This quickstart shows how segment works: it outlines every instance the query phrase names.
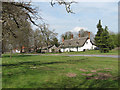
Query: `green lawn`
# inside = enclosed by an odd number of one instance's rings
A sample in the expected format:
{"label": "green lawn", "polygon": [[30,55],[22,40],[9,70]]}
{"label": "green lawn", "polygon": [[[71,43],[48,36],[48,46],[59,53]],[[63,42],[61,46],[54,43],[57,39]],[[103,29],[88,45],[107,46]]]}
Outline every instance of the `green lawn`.
{"label": "green lawn", "polygon": [[[107,53],[102,53],[98,50],[90,50],[83,52],[84,51],[78,52],[70,52],[58,53],[51,53],[54,54],[90,54],[103,55],[118,55],[118,50],[111,50]],[[48,54],[52,54],[50,53],[45,53]]]}
{"label": "green lawn", "polygon": [[3,67],[2,68],[2,75],[3,73],[2,82],[3,88],[112,88],[110,87],[117,88],[118,86],[118,80],[117,82],[118,74],[118,61],[116,58],[88,57],[79,57],[59,56],[32,56],[18,55],[14,55],[12,59],[10,59],[8,55],[3,55],[2,62]]}

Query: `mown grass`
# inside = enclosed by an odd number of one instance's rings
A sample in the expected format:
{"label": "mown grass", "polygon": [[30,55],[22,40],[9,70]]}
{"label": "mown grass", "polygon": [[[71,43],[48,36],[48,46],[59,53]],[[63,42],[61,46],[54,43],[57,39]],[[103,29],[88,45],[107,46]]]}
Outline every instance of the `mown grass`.
{"label": "mown grass", "polygon": [[83,54],[90,55],[88,54],[95,55],[118,55],[118,50],[111,50],[107,53],[102,53],[98,50],[87,50],[89,51],[85,51],[75,52],[69,52],[57,53],[45,53],[48,54]]}
{"label": "mown grass", "polygon": [[[91,57],[79,57],[59,56],[40,56],[20,55],[14,55],[11,60],[9,57],[9,55],[3,55],[2,58],[2,73],[3,77],[2,78],[2,82],[3,88],[117,88],[118,86],[118,79],[117,81],[118,75],[118,62],[117,58],[113,58]],[[105,73],[111,75],[110,77],[101,76],[99,79],[95,79],[94,77],[98,77],[97,73]],[[94,74],[91,76],[87,76],[82,74]],[[96,70],[96,72],[91,72],[91,70]],[[73,74],[73,76],[72,77],[67,74]],[[104,68],[108,68],[108,72],[106,69]],[[83,69],[83,71],[80,70]]]}
{"label": "mown grass", "polygon": [[104,55],[118,55],[118,50],[111,50],[107,53],[102,53],[98,50],[90,50],[83,52],[84,51],[80,52],[64,52],[67,54],[91,54]]}

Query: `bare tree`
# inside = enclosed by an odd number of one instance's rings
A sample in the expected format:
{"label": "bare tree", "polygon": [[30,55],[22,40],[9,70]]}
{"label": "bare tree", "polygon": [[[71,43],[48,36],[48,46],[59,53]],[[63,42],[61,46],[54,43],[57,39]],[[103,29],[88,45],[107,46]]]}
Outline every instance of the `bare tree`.
{"label": "bare tree", "polygon": [[42,34],[40,30],[38,29],[37,28],[34,32],[34,51],[36,52],[38,48],[42,48],[43,45],[44,47],[44,43]]}
{"label": "bare tree", "polygon": [[[13,31],[14,28],[12,28],[12,23],[13,25],[14,23],[15,27],[19,28],[22,27],[22,22],[23,20],[27,20],[34,24],[34,25],[38,26],[38,24],[33,20],[41,19],[39,20],[43,20],[43,18],[39,15],[36,7],[32,7],[32,6],[31,2],[26,2],[28,3],[21,1],[23,2],[18,1],[20,2],[2,2],[2,6],[3,8],[2,13],[2,17],[3,33],[2,32],[3,36],[7,33],[10,32],[15,38],[17,37]],[[64,0],[54,0],[56,1],[51,0],[51,6],[55,6],[53,5],[57,3],[60,5],[65,5],[66,9],[67,12],[69,13],[73,13],[70,7],[72,3],[76,3],[72,1],[71,2],[67,2]],[[10,26],[11,28],[9,28]]]}
{"label": "bare tree", "polygon": [[55,4],[64,5],[67,12],[70,13],[74,13],[71,8],[71,4],[76,3],[78,2],[72,1],[68,0],[70,1],[62,0],[51,0],[51,6],[53,7]]}
{"label": "bare tree", "polygon": [[55,38],[57,37],[55,36],[59,35],[53,31],[55,30],[49,30],[49,25],[44,23],[45,24],[40,25],[39,28],[40,26],[40,30],[41,32],[43,37],[43,41],[44,41],[47,47],[47,49],[50,44],[51,46],[51,41]]}
{"label": "bare tree", "polygon": [[[0,18],[0,20],[2,23],[2,29],[3,27],[2,34],[2,42],[3,42],[2,44],[3,48],[2,46],[3,50],[2,48],[3,52],[5,49],[5,47],[4,47],[6,43],[6,38],[9,38],[11,34],[14,38],[17,38],[18,37],[15,32],[18,30],[22,30],[21,29],[24,25],[24,23],[22,22],[26,21],[30,22],[34,25],[38,26],[39,27],[38,23],[35,22],[35,20],[43,20],[43,18],[39,15],[38,10],[39,12],[38,8],[34,7],[33,7],[31,2],[24,2],[24,0],[23,1],[15,2],[6,2],[2,1],[2,18]],[[75,2],[67,2],[64,0],[56,0],[56,2],[55,2],[52,0],[51,1],[51,5],[54,6],[54,4],[58,3],[60,5],[65,5],[66,11],[69,13],[73,13],[70,7],[71,7],[71,4]]]}
{"label": "bare tree", "polygon": [[80,37],[88,37],[88,32],[90,32],[90,37],[93,42],[94,38],[94,34],[92,32],[82,29],[78,32],[69,32],[71,31],[65,32],[66,33],[61,35],[61,41],[63,37],[65,40],[70,39],[71,39],[71,35],[73,34],[73,38],[78,38],[80,33]]}

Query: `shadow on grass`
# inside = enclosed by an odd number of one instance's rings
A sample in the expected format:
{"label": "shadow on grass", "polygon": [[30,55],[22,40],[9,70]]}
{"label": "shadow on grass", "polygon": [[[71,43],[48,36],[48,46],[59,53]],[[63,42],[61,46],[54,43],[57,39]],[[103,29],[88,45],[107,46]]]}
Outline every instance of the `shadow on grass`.
{"label": "shadow on grass", "polygon": [[28,65],[35,65],[33,66],[39,65],[52,64],[65,63],[67,62],[50,62],[40,63],[40,61],[28,61],[26,62],[20,62],[16,64],[2,64],[2,66],[15,66]]}
{"label": "shadow on grass", "polygon": [[[74,63],[86,61],[83,59],[79,60],[73,60],[61,61],[51,62],[47,62],[35,61],[31,61],[23,62],[19,62],[15,64],[2,64],[2,66],[7,66],[5,67],[14,66],[29,65],[35,65],[33,66],[40,65],[44,65],[51,64],[55,64],[68,63],[69,64],[70,63]],[[1,65],[0,64],[0,66],[1,66]]]}
{"label": "shadow on grass", "polygon": [[[21,57],[29,57],[33,55],[12,55],[12,58]],[[2,58],[9,58],[11,56],[9,55],[3,55]]]}

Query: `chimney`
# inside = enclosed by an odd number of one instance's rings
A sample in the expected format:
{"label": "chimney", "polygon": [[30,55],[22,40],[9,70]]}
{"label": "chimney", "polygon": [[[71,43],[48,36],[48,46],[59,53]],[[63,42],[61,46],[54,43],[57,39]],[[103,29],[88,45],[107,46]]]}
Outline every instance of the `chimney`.
{"label": "chimney", "polygon": [[64,44],[64,38],[63,36],[62,41]]}
{"label": "chimney", "polygon": [[73,34],[71,34],[71,39],[73,39]]}
{"label": "chimney", "polygon": [[79,34],[79,39],[80,37],[80,32]]}
{"label": "chimney", "polygon": [[90,32],[88,32],[88,39],[90,39]]}

